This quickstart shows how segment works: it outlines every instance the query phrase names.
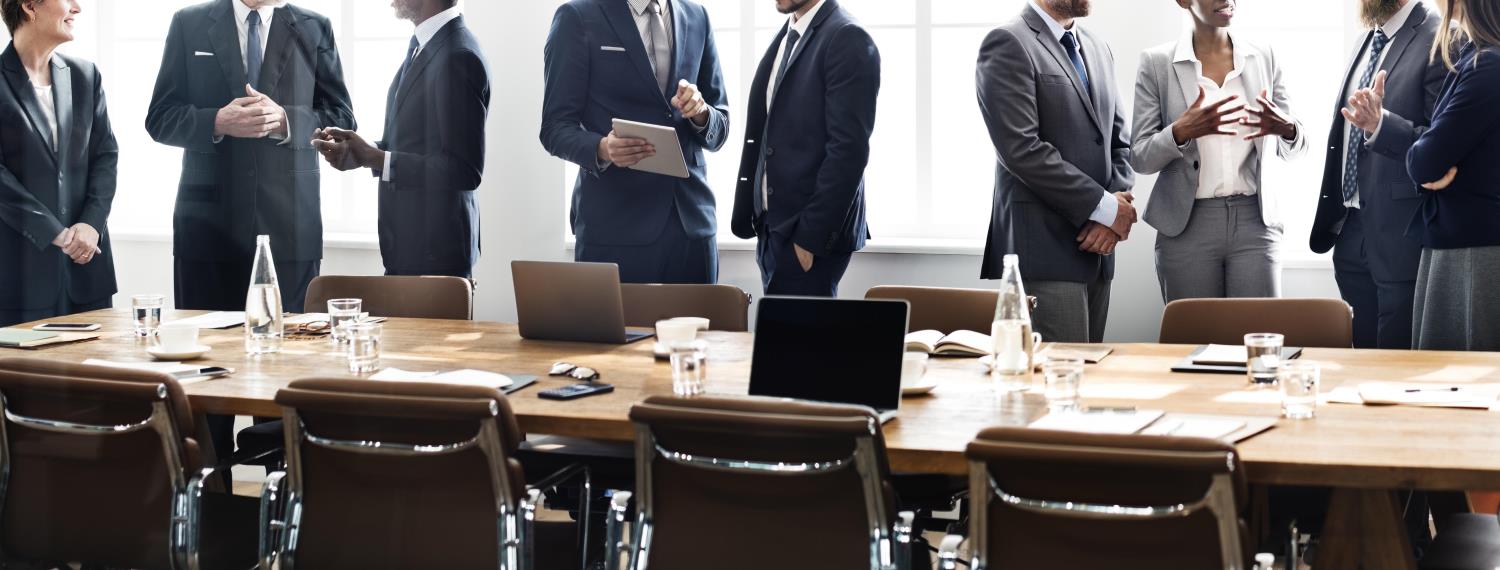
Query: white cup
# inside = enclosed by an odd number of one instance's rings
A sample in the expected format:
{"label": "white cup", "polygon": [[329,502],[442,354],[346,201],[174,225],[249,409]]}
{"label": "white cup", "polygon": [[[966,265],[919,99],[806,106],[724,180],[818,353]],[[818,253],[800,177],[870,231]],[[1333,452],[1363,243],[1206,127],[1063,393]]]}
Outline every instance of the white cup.
{"label": "white cup", "polygon": [[690,343],[696,339],[697,323],[674,319],[656,321],[656,337],[661,346],[666,347],[681,343]]}
{"label": "white cup", "polygon": [[691,323],[697,331],[708,331],[710,326],[710,320],[702,317],[676,317],[667,320],[675,322]]}
{"label": "white cup", "polygon": [[906,352],[903,358],[901,374],[901,387],[906,388],[919,385],[925,376],[927,369],[929,358],[929,354],[918,352]]}
{"label": "white cup", "polygon": [[188,352],[196,350],[199,345],[198,339],[200,331],[199,327],[188,324],[166,324],[158,328],[157,342],[161,350],[168,352]]}

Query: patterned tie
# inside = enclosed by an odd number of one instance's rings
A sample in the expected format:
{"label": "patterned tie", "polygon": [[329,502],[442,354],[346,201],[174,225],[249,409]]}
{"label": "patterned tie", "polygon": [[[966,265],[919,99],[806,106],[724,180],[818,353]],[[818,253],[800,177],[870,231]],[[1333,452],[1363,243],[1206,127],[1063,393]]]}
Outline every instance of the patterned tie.
{"label": "patterned tie", "polygon": [[261,19],[258,11],[251,10],[247,18],[247,27],[246,69],[248,82],[255,88],[259,89],[259,80],[263,59],[262,42],[260,33]]}
{"label": "patterned tie", "polygon": [[1086,92],[1091,94],[1091,90],[1090,79],[1083,60],[1073,32],[1067,31],[1060,40],[1081,80]]}
{"label": "patterned tie", "polygon": [[671,83],[670,71],[671,59],[671,52],[670,37],[667,32],[661,6],[658,0],[652,0],[648,6],[650,17],[648,28],[650,43],[651,62],[661,91],[665,95]]}
{"label": "patterned tie", "polygon": [[[1358,159],[1363,148],[1365,140],[1365,131],[1352,123],[1349,127],[1348,142],[1346,152],[1343,185],[1343,196],[1345,204],[1353,202],[1358,190]],[[1369,53],[1369,63],[1361,78],[1359,85],[1361,89],[1370,87],[1374,76],[1379,66],[1380,55],[1390,40],[1382,30],[1376,29]]]}

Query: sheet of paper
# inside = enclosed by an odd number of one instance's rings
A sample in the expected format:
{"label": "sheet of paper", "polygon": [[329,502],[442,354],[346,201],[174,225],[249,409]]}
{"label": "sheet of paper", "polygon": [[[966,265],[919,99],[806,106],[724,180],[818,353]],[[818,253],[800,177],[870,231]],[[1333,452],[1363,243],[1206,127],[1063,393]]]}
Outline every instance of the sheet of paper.
{"label": "sheet of paper", "polygon": [[491,372],[469,369],[465,369],[439,373],[434,371],[410,371],[394,368],[387,368],[369,377],[371,380],[435,382],[463,385],[470,385],[502,389],[511,385],[514,381],[505,375]]}
{"label": "sheet of paper", "polygon": [[409,371],[396,368],[385,368],[374,374],[369,377],[370,380],[399,381],[409,381],[430,379],[439,373],[435,371]]}
{"label": "sheet of paper", "polygon": [[1242,345],[1228,345],[1208,344],[1193,360],[1193,364],[1206,365],[1219,364],[1244,366],[1248,360],[1246,348]]}
{"label": "sheet of paper", "polygon": [[200,366],[186,364],[178,362],[144,361],[140,362],[130,361],[113,361],[101,359],[88,359],[82,363],[88,365],[103,366],[166,373],[168,374],[192,370],[197,370]]}
{"label": "sheet of paper", "polygon": [[1172,414],[1154,423],[1140,432],[1144,435],[1155,435],[1183,437],[1197,437],[1213,439],[1218,439],[1237,431],[1245,426],[1245,422],[1237,420],[1221,418],[1195,417],[1179,417]]}
{"label": "sheet of paper", "polygon": [[245,313],[241,311],[223,311],[208,313],[188,318],[167,322],[162,325],[171,324],[194,325],[202,329],[223,329],[243,325],[245,321]]}
{"label": "sheet of paper", "polygon": [[1053,412],[1031,423],[1028,427],[1035,429],[1043,429],[1100,434],[1135,434],[1158,419],[1164,414],[1159,410],[1137,410],[1132,412],[1093,413],[1089,412]]}

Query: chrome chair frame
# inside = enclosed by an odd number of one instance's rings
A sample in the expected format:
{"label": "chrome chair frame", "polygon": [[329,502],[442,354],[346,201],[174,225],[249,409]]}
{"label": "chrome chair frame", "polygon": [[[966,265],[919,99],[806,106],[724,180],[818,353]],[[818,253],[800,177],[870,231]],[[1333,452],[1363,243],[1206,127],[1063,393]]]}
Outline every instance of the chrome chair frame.
{"label": "chrome chair frame", "polygon": [[270,474],[262,494],[261,514],[260,568],[267,570],[274,568],[290,570],[296,567],[295,553],[299,537],[303,489],[300,442],[305,441],[316,446],[350,453],[410,457],[442,455],[477,447],[487,458],[495,491],[495,510],[498,521],[497,545],[499,549],[501,570],[531,570],[534,562],[532,533],[536,509],[541,500],[541,491],[529,488],[525,497],[513,497],[509,470],[505,463],[497,419],[499,412],[498,404],[491,402],[491,417],[483,419],[478,433],[468,440],[449,444],[419,445],[373,441],[350,441],[318,437],[309,432],[295,409],[284,409],[283,418],[286,427],[287,471]]}
{"label": "chrome chair frame", "polygon": [[[852,468],[857,471],[863,484],[866,512],[870,525],[870,570],[904,570],[909,568],[913,513],[901,512],[890,529],[880,522],[889,519],[879,476],[880,470],[874,437],[880,427],[874,419],[868,421],[868,434],[857,438],[855,451],[848,457],[808,463],[778,463],[685,454],[661,447],[648,426],[637,425],[636,452],[637,490],[633,493],[615,490],[607,517],[605,567],[609,570],[618,570],[623,556],[629,570],[647,570],[652,534],[652,499],[653,461],[659,456],[675,464],[715,471],[791,477],[827,473]],[[628,505],[633,496],[636,502],[637,514],[627,542],[625,527]]]}
{"label": "chrome chair frame", "polygon": [[[173,494],[169,543],[172,567],[176,569],[196,570],[200,568],[200,536],[202,509],[202,489],[207,479],[218,472],[218,468],[204,468],[189,479],[182,461],[183,450],[181,436],[177,430],[170,413],[167,385],[159,384],[156,388],[156,400],[151,403],[151,415],[138,423],[119,425],[97,425],[23,416],[12,411],[4,394],[0,392],[0,407],[4,417],[0,424],[0,509],[4,504],[9,488],[12,461],[9,438],[9,425],[13,424],[30,429],[69,435],[106,437],[148,430],[155,432],[161,439]],[[0,552],[0,563],[4,560],[3,552]]]}

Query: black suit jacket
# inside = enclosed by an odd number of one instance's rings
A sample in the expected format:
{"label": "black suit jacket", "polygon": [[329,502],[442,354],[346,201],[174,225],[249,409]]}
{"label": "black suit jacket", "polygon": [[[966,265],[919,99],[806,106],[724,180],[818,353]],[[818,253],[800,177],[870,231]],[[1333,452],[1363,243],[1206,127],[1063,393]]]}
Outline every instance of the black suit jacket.
{"label": "black suit jacket", "polygon": [[[13,44],[0,55],[0,180],[0,310],[33,310],[51,308],[57,303],[62,271],[69,272],[68,296],[77,304],[103,300],[117,291],[108,230],[106,226],[116,188],[118,149],[109,120],[100,76],[92,63],[57,54],[52,55],[53,89],[58,125],[57,151],[53,151],[53,134]],[[50,241],[75,223],[87,223],[100,233],[99,247],[103,252],[86,265],[76,265]]]}
{"label": "black suit jacket", "polygon": [[[871,36],[835,0],[825,0],[786,66],[785,73],[767,112],[766,91],[772,80],[771,70],[788,28],[784,26],[762,59],[750,89],[745,143],[740,165],[731,229],[737,237],[754,238],[759,228],[790,237],[791,241],[817,256],[845,254],[862,249],[868,237],[863,174],[869,160],[869,140],[874,128],[881,69],[879,52]],[[765,156],[765,175],[773,192],[763,221],[755,218],[755,197],[763,185],[757,169],[763,151]]]}
{"label": "black suit jacket", "polygon": [[258,89],[286,109],[291,131],[286,140],[225,138],[214,142],[214,124],[217,111],[235,98],[244,97],[247,80],[231,0],[214,0],[180,10],[173,17],[145,126],[155,141],[185,149],[174,215],[174,253],[179,259],[200,262],[252,257],[257,235],[270,235],[274,257],[278,262],[313,261],[323,258],[320,195],[320,157],[311,145],[312,131],[322,127],[356,128],[331,25],[327,18],[292,4],[276,9],[270,28]]}
{"label": "black suit jacket", "polygon": [[390,180],[379,185],[379,234],[383,261],[388,273],[469,276],[480,252],[479,213],[475,193],[482,179],[485,155],[485,127],[490,96],[487,64],[462,15],[441,28],[423,48],[402,77],[399,73],[388,94],[384,139],[376,145],[392,154]]}

